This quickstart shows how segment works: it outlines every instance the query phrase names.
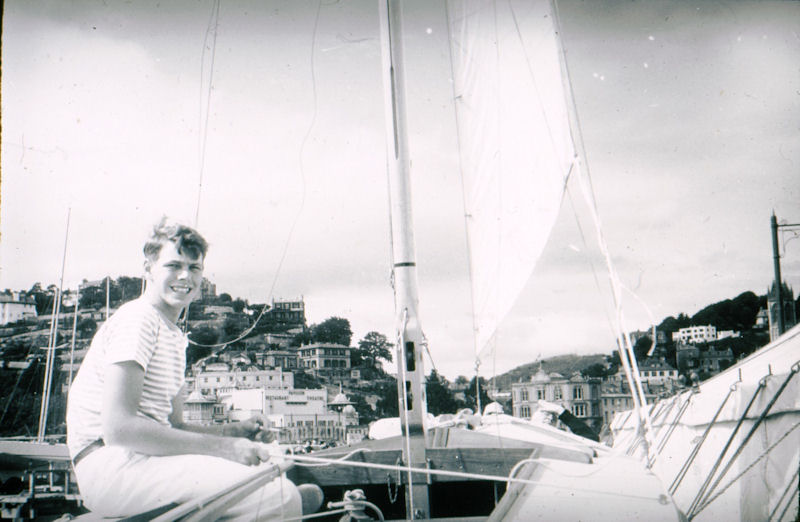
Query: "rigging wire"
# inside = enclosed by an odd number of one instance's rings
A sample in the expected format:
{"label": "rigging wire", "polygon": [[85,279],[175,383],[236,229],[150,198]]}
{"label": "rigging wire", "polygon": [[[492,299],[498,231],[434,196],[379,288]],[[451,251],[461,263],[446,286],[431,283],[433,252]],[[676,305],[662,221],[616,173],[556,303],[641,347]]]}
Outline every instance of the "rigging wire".
{"label": "rigging wire", "polygon": [[319,0],[315,16],[310,47],[310,72],[313,103],[312,104],[312,117],[301,143],[298,155],[298,170],[301,187],[301,196],[299,205],[288,231],[268,294],[268,298],[253,323],[240,334],[233,339],[220,343],[197,343],[189,338],[189,343],[195,346],[218,349],[212,355],[218,353],[225,347],[246,338],[256,327],[269,308],[269,301],[273,295],[291,244],[296,228],[305,209],[307,190],[303,160],[307,143],[316,124],[318,109],[318,96],[315,71],[316,41],[318,33],[319,18],[323,0]]}
{"label": "rigging wire", "polygon": [[[567,85],[568,99],[572,107],[571,116],[575,125],[570,125],[570,131],[573,135],[573,142],[576,146],[577,158],[583,165],[579,178],[582,191],[595,227],[599,247],[604,256],[609,274],[616,311],[616,332],[619,345],[620,357],[627,376],[638,417],[646,452],[649,456],[651,446],[650,435],[651,428],[649,416],[643,407],[646,403],[646,397],[642,386],[637,363],[628,331],[625,326],[624,317],[622,309],[620,281],[612,262],[610,253],[603,233],[591,179],[590,171],[585,152],[578,114],[565,56],[561,45],[561,62]],[[557,35],[560,25],[560,18],[557,3],[551,0],[551,8]]]}
{"label": "rigging wire", "polygon": [[[200,123],[199,127],[202,131],[199,137],[199,175],[196,208],[194,226],[198,227],[205,163],[210,112],[215,58],[216,52],[216,46],[219,23],[219,13],[221,0],[214,0],[203,44],[203,50],[201,55],[200,72],[201,81],[200,84]],[[211,53],[207,91],[205,102],[205,115],[203,118],[203,91],[204,71],[206,50],[208,46],[209,35],[212,31],[212,23],[213,25],[213,37],[210,49]]]}

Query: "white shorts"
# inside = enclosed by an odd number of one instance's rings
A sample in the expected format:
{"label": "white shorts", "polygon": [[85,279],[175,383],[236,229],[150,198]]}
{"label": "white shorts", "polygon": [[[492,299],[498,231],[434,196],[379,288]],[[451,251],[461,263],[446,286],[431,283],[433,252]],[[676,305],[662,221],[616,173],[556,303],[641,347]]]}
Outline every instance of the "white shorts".
{"label": "white shorts", "polygon": [[[217,457],[199,455],[149,456],[115,446],[103,446],[85,457],[74,467],[81,495],[87,508],[96,513],[108,517],[132,516],[172,503],[182,503],[216,493],[273,464],[267,463],[257,466],[248,466]],[[282,474],[242,500],[225,514],[224,520],[280,520],[301,516],[301,498],[296,486]]]}

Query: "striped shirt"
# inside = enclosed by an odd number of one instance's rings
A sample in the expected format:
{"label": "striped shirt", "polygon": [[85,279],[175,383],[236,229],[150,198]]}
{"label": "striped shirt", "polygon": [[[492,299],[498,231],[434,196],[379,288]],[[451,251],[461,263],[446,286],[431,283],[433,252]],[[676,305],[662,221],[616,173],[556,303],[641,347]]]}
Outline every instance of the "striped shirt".
{"label": "striped shirt", "polygon": [[106,369],[112,364],[128,361],[137,362],[144,370],[143,386],[137,414],[164,425],[169,425],[168,418],[172,411],[172,401],[184,384],[186,337],[177,326],[167,319],[151,304],[142,297],[122,306],[97,332],[70,389],[67,410],[67,442],[70,453],[73,457],[82,449],[103,435],[101,417]]}

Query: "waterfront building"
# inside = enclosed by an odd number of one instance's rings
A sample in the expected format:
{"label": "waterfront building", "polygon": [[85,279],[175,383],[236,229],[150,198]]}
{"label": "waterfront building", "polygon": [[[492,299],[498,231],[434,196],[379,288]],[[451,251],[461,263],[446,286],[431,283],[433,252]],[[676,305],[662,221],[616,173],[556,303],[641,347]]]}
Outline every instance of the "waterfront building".
{"label": "waterfront building", "polygon": [[212,395],[216,396],[229,393],[235,389],[266,388],[286,389],[293,388],[294,382],[293,372],[285,372],[280,368],[262,369],[254,365],[236,367],[225,363],[219,362],[209,364],[194,374],[194,387],[204,395]]}
{"label": "waterfront building", "polygon": [[595,378],[586,378],[576,372],[570,378],[566,378],[560,374],[553,372],[548,375],[541,367],[532,377],[530,382],[512,383],[512,416],[529,419],[538,408],[537,400],[542,400],[557,403],[570,410],[572,414],[581,419],[599,432],[603,419],[600,403],[600,380]]}
{"label": "waterfront building", "polygon": [[358,415],[352,405],[348,403],[338,411],[329,408],[326,389],[279,390],[274,389],[251,389],[247,390],[233,390],[222,399],[228,408],[229,416],[232,420],[244,420],[255,414],[264,415],[270,422],[270,426],[281,430],[278,434],[278,441],[282,443],[302,443],[308,441],[344,443],[348,441],[348,432],[354,433],[349,439],[357,438],[358,428]]}

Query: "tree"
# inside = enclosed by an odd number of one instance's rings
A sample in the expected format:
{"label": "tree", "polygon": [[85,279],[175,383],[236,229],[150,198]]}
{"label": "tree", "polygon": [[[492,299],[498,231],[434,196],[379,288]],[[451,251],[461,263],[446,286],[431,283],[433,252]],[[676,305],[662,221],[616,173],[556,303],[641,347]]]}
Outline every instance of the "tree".
{"label": "tree", "polygon": [[212,354],[214,349],[209,346],[197,346],[200,345],[212,345],[217,343],[219,336],[219,332],[213,327],[206,325],[199,325],[191,330],[188,335],[189,339],[195,344],[190,343],[187,347],[186,352],[186,361],[187,367],[190,367],[198,361]]}
{"label": "tree", "polygon": [[391,349],[394,345],[390,343],[385,335],[375,331],[370,331],[359,342],[358,349],[362,358],[372,367],[378,359],[382,359],[388,362],[392,362],[392,356]]}
{"label": "tree", "polygon": [[83,317],[77,322],[76,329],[80,337],[88,337],[93,336],[97,329],[97,323],[93,318],[89,317]]}
{"label": "tree", "polygon": [[377,418],[395,417],[399,416],[399,400],[397,387],[397,383],[395,379],[390,380],[379,383],[377,393],[380,397],[376,405]]}
{"label": "tree", "polygon": [[642,361],[646,359],[647,355],[651,348],[653,343],[650,337],[645,335],[637,340],[633,348],[635,356],[637,361]]}
{"label": "tree", "polygon": [[[473,376],[464,392],[465,398],[465,406],[472,409],[478,414],[478,404],[476,398],[476,377]],[[486,382],[482,377],[479,378],[480,400],[480,407],[483,408],[488,404],[492,402],[488,395]]]}
{"label": "tree", "polygon": [[317,325],[312,325],[311,330],[311,336],[314,342],[327,343],[333,343],[346,346],[350,346],[352,335],[352,331],[350,325],[349,320],[343,318],[331,317]]}
{"label": "tree", "polygon": [[581,373],[586,377],[602,377],[606,376],[607,372],[605,365],[599,363],[595,363],[582,370]]}
{"label": "tree", "polygon": [[232,305],[233,311],[237,313],[241,313],[244,309],[246,305],[246,302],[241,299],[237,298],[236,300],[232,301]]}
{"label": "tree", "polygon": [[435,369],[432,369],[431,373],[426,379],[426,390],[428,411],[434,415],[446,413],[455,413],[459,406],[447,384],[446,379],[439,375]]}
{"label": "tree", "polygon": [[221,293],[217,298],[217,303],[220,304],[228,304],[232,302],[232,297],[227,293]]}

